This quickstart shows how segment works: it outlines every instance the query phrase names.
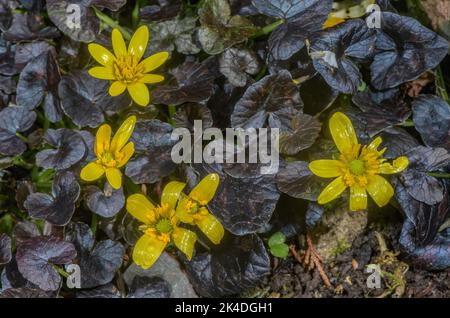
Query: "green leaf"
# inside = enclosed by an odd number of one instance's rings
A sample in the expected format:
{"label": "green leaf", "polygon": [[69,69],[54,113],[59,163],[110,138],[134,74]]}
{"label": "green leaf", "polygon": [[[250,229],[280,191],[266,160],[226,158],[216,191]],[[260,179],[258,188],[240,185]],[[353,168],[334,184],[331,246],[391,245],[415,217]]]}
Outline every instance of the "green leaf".
{"label": "green leaf", "polygon": [[269,247],[270,247],[281,244],[285,243],[286,238],[284,234],[280,232],[276,232],[270,237],[268,243]]}
{"label": "green leaf", "polygon": [[277,232],[272,235],[269,239],[268,243],[270,251],[273,256],[281,258],[285,258],[288,256],[289,250],[288,246],[285,242],[286,238],[284,234],[280,232]]}

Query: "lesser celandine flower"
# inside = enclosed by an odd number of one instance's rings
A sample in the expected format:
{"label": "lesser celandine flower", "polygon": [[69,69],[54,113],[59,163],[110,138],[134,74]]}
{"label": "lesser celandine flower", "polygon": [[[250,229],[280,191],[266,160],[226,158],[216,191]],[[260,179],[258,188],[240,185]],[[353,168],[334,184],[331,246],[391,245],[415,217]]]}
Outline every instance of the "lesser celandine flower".
{"label": "lesser celandine flower", "polygon": [[214,244],[219,244],[224,235],[224,229],[220,222],[209,212],[206,206],[213,198],[217,190],[220,180],[218,174],[209,174],[190,192],[188,196],[182,196],[177,206],[177,215],[182,222],[197,226]]}
{"label": "lesser celandine flower", "polygon": [[394,191],[390,183],[379,174],[394,174],[403,171],[408,165],[408,158],[403,156],[396,159],[392,163],[388,163],[382,156],[386,150],[386,148],[379,151],[378,148],[383,140],[379,137],[375,138],[368,146],[363,146],[359,144],[352,124],[349,118],[341,112],[336,112],[331,118],[329,124],[332,137],[340,153],[337,160],[317,160],[310,163],[309,168],[315,175],[325,178],[335,178],[322,192],[319,196],[318,201],[319,204],[325,204],[337,198],[346,188],[350,188],[350,210],[355,211],[367,208],[367,191],[378,206],[381,207],[389,203]]}
{"label": "lesser celandine flower", "polygon": [[140,228],[144,234],[137,242],[134,248],[133,255],[133,261],[139,266],[145,269],[149,268],[159,257],[171,241],[178,249],[184,253],[189,260],[192,258],[194,246],[197,238],[195,233],[186,229],[179,227],[179,220],[175,212],[176,204],[185,184],[178,182],[170,182],[164,189],[162,195],[160,205],[156,206],[152,203],[142,194],[134,194],[128,198],[126,207],[128,212],[140,221],[144,223]]}
{"label": "lesser celandine flower", "polygon": [[141,106],[147,106],[150,102],[150,95],[149,90],[146,84],[152,84],[160,82],[164,80],[164,76],[148,73],[160,67],[169,57],[169,52],[160,52],[149,57],[141,61],[146,50],[149,38],[149,31],[147,26],[142,26],[136,30],[127,49],[123,36],[117,28],[112,31],[112,43],[114,54],[99,44],[89,44],[88,49],[92,56],[101,66],[91,68],[88,73],[95,78],[112,81],[109,91],[110,96],[119,96],[127,90],[134,101]]}
{"label": "lesser celandine flower", "polygon": [[94,150],[97,157],[96,161],[90,163],[81,170],[81,178],[85,181],[94,181],[100,178],[105,174],[108,181],[114,189],[119,189],[122,184],[122,176],[119,169],[125,165],[134,154],[134,146],[133,142],[128,142],[133,132],[136,121],[136,116],[132,116],[125,120],[111,140],[111,136],[112,132],[111,127],[107,124],[102,125],[97,132],[94,146]]}

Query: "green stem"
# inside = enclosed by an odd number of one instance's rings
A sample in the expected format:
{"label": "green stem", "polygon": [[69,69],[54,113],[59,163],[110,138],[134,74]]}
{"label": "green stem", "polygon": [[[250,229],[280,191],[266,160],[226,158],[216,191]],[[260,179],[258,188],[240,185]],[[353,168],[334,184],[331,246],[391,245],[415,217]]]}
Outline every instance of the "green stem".
{"label": "green stem", "polygon": [[262,28],[251,37],[254,38],[255,38],[269,34],[279,26],[284,23],[284,19],[280,19]]}
{"label": "green stem", "polygon": [[415,125],[413,121],[411,120],[407,120],[402,123],[397,126],[406,127],[414,127]]}
{"label": "green stem", "polygon": [[436,178],[450,179],[450,173],[436,172],[429,172],[428,175]]}
{"label": "green stem", "polygon": [[437,94],[441,97],[448,102],[450,102],[450,99],[448,94],[446,90],[445,80],[443,74],[441,67],[440,66],[437,68],[436,75],[436,84]]}
{"label": "green stem", "polygon": [[28,163],[21,157],[15,157],[14,159],[13,157],[12,164],[15,166],[21,167],[25,169],[30,170],[35,166],[33,165]]}
{"label": "green stem", "polygon": [[54,267],[60,275],[66,278],[67,278],[71,275],[68,273],[62,268],[58,266],[54,265]]}
{"label": "green stem", "polygon": [[28,143],[28,138],[22,135],[18,132],[16,132],[16,136],[20,138],[23,142]]}
{"label": "green stem", "polygon": [[134,28],[138,28],[137,27],[139,24],[140,20],[139,16],[140,10],[140,0],[136,0],[136,3],[134,9],[133,7],[132,16],[132,24]]}
{"label": "green stem", "polygon": [[114,29],[115,28],[119,29],[119,30],[122,34],[126,40],[131,40],[131,35],[126,29],[119,25],[119,23],[101,11],[96,8],[94,8],[94,10],[98,18],[103,22],[110,27]]}
{"label": "green stem", "polygon": [[174,105],[169,105],[168,107],[169,117],[169,121],[172,126],[176,125],[175,124],[173,120],[173,116],[175,115],[176,111],[176,106]]}

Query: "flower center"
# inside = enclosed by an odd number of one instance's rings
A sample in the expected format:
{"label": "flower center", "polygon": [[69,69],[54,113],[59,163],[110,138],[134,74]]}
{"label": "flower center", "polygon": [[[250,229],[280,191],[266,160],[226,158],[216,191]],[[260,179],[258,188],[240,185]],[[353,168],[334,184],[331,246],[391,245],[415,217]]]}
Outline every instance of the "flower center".
{"label": "flower center", "polygon": [[117,80],[126,83],[131,83],[135,82],[143,77],[144,69],[144,65],[133,55],[126,55],[122,56],[118,56],[114,64],[114,74]]}
{"label": "flower center", "polygon": [[173,228],[171,223],[169,219],[166,218],[160,219],[156,225],[156,230],[160,233],[162,234],[171,232]]}
{"label": "flower center", "polygon": [[359,159],[355,159],[350,162],[349,167],[350,171],[354,174],[359,176],[365,173],[365,165],[364,161]]}
{"label": "flower center", "polygon": [[109,152],[104,152],[102,155],[101,159],[101,163],[103,166],[110,167],[115,167],[116,165],[116,160],[115,160],[113,155]]}
{"label": "flower center", "polygon": [[195,202],[191,200],[189,200],[186,204],[186,210],[191,214],[195,214],[199,211],[199,207],[198,203]]}

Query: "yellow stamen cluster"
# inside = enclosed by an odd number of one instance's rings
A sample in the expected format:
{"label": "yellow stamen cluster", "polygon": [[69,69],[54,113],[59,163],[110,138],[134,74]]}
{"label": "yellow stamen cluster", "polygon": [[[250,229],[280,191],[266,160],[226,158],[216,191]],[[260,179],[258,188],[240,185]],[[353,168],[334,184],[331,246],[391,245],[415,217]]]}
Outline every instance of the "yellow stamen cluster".
{"label": "yellow stamen cluster", "polygon": [[116,80],[121,82],[125,84],[129,84],[138,81],[142,79],[144,75],[145,68],[143,63],[141,63],[137,57],[133,55],[125,55],[117,57],[114,63],[114,73]]}

